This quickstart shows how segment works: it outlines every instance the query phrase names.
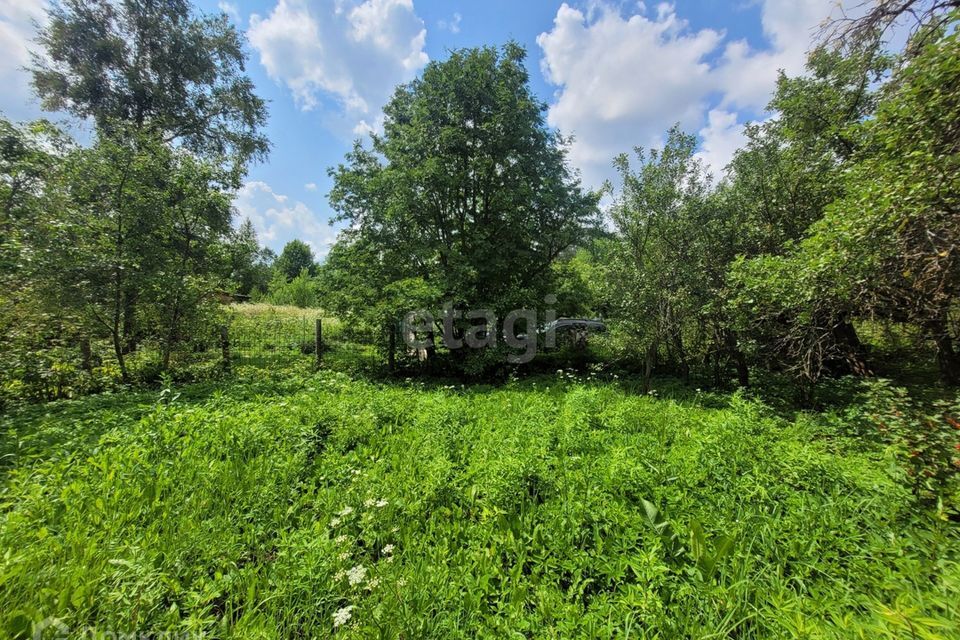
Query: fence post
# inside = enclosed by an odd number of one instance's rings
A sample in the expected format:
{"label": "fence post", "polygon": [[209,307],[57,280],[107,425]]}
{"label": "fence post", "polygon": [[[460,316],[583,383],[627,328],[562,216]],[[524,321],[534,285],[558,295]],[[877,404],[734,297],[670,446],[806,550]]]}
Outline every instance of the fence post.
{"label": "fence post", "polygon": [[394,372],[395,366],[396,333],[396,327],[395,323],[391,321],[389,325],[389,338],[388,361],[389,370]]}
{"label": "fence post", "polygon": [[322,352],[323,348],[322,335],[322,322],[321,318],[317,318],[315,322],[315,350],[316,366],[319,370],[322,364]]}
{"label": "fence post", "polygon": [[92,371],[92,354],[91,343],[89,337],[83,337],[80,341],[81,363],[82,369],[87,372]]}
{"label": "fence post", "polygon": [[220,325],[220,337],[222,353],[222,365],[225,372],[230,374],[231,368],[231,361],[230,346],[228,328],[226,325]]}

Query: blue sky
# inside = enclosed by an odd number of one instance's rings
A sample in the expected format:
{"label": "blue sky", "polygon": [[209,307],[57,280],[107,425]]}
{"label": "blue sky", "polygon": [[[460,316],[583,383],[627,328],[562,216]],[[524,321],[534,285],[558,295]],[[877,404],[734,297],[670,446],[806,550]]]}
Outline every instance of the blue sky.
{"label": "blue sky", "polygon": [[[718,174],[742,139],[742,124],[761,118],[779,67],[792,74],[802,73],[804,56],[819,24],[830,14],[835,0],[678,0],[670,4],[653,2],[510,0],[196,0],[203,12],[225,11],[249,37],[250,73],[261,96],[269,101],[270,117],[267,132],[274,146],[267,162],[253,167],[235,202],[240,216],[251,218],[263,242],[277,250],[295,236],[307,240],[322,257],[337,232],[327,224],[332,213],[325,197],[331,185],[325,170],[341,161],[352,140],[379,126],[380,109],[396,84],[414,78],[429,60],[442,60],[451,49],[516,40],[526,47],[532,88],[549,106],[548,123],[576,137],[569,157],[589,187],[612,177],[611,158],[636,146],[657,145],[668,127],[676,122],[701,138],[701,158]],[[43,20],[44,0],[0,0],[0,82],[9,89],[0,97],[0,110],[17,121],[39,116],[20,67],[28,61],[34,20]]]}

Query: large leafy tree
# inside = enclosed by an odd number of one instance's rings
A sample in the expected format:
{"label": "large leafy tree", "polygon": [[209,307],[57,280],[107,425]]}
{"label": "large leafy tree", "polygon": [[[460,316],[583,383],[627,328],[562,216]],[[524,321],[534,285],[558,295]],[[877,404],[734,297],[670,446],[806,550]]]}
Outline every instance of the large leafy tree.
{"label": "large leafy tree", "polygon": [[287,242],[274,264],[274,268],[288,281],[292,280],[305,271],[310,275],[314,275],[316,271],[316,260],[312,249],[303,240],[295,239]]}
{"label": "large leafy tree", "polygon": [[197,154],[230,164],[232,181],[239,181],[248,162],[265,156],[269,143],[260,131],[267,117],[264,102],[255,94],[252,81],[244,74],[245,59],[242,37],[224,14],[196,17],[187,0],[62,0],[49,10],[49,21],[37,39],[44,52],[34,58],[33,83],[45,109],[65,110],[82,118],[92,118],[103,135],[134,128],[155,130],[166,142],[175,142]]}
{"label": "large leafy tree", "polygon": [[[454,51],[446,61],[430,63],[420,79],[399,87],[386,108],[383,134],[373,135],[371,148],[357,143],[342,165],[330,171],[335,183],[330,197],[339,219],[349,224],[331,255],[331,271],[356,283],[372,283],[369,300],[344,300],[356,311],[374,307],[387,285],[404,282],[418,292],[435,291],[431,304],[436,310],[446,301],[460,308],[487,308],[499,313],[514,307],[542,304],[541,295],[551,289],[551,263],[578,239],[584,226],[592,221],[596,212],[596,196],[583,192],[566,162],[565,139],[545,125],[545,105],[531,93],[524,63],[525,51],[515,43],[501,47]],[[348,263],[337,258],[361,254],[364,259]]]}
{"label": "large leafy tree", "polygon": [[708,184],[701,166],[694,159],[695,139],[673,128],[663,149],[635,150],[640,167],[634,173],[626,155],[614,160],[624,185],[611,212],[621,243],[612,274],[614,297],[620,315],[646,343],[648,376],[656,352],[661,343],[675,350],[676,357],[682,367],[687,366],[682,327],[691,305],[688,286],[693,280],[686,271],[692,249],[690,220],[693,210],[703,202]]}
{"label": "large leafy tree", "polygon": [[806,383],[815,382],[826,369],[863,373],[868,370],[863,349],[852,322],[851,309],[842,298],[832,296],[821,286],[810,286],[801,291],[789,286],[783,278],[791,269],[780,263],[815,223],[822,219],[828,206],[845,193],[844,175],[866,144],[858,125],[875,111],[879,97],[878,83],[889,70],[892,59],[873,49],[844,54],[822,48],[812,52],[807,65],[808,75],[794,78],[781,75],[769,107],[777,116],[762,125],[747,128],[748,144],[735,155],[727,181],[723,186],[725,207],[730,220],[740,229],[737,254],[745,259],[734,264],[731,275],[736,291],[730,292],[735,328],[747,339],[757,360],[791,369]]}
{"label": "large leafy tree", "polygon": [[0,281],[5,291],[15,290],[26,283],[14,276],[22,264],[20,258],[23,247],[30,242],[34,232],[44,216],[44,209],[50,206],[55,194],[52,189],[63,157],[72,146],[72,142],[49,122],[41,121],[23,126],[15,125],[0,118],[0,210]]}
{"label": "large leafy tree", "polygon": [[718,383],[725,376],[726,365],[733,364],[740,385],[749,383],[746,361],[728,320],[722,303],[727,266],[742,245],[738,241],[743,230],[731,223],[724,190],[714,191],[709,177],[695,156],[696,140],[675,127],[669,132],[663,149],[636,150],[637,168],[633,168],[625,155],[615,161],[623,183],[611,211],[616,233],[615,249],[605,264],[607,302],[635,343],[642,346],[648,377],[658,361],[675,367],[682,375],[688,375],[694,359],[710,363]]}
{"label": "large leafy tree", "polygon": [[859,126],[865,147],[845,176],[845,195],[826,209],[826,215],[811,228],[807,238],[775,264],[755,265],[745,271],[745,280],[755,292],[766,293],[767,307],[779,315],[787,308],[817,308],[817,301],[830,300],[829,307],[859,316],[914,323],[934,345],[941,374],[946,383],[960,384],[960,355],[956,347],[955,305],[960,291],[960,132],[960,39],[955,31],[934,36],[923,34],[925,44],[893,78],[874,118]]}
{"label": "large leafy tree", "polygon": [[123,379],[130,379],[126,364],[125,332],[126,294],[134,288],[166,367],[175,346],[190,337],[186,329],[209,308],[216,275],[224,270],[220,240],[229,232],[231,212],[228,194],[209,186],[224,179],[220,166],[203,162],[182,149],[175,149],[150,135],[129,133],[122,141],[115,136],[99,137],[91,147],[77,149],[64,158],[57,182],[49,185],[62,195],[56,214],[45,217],[41,229],[33,235],[25,260],[30,266],[23,272],[37,283],[43,298],[54,305],[76,310],[89,331],[110,337]]}
{"label": "large leafy tree", "polygon": [[[85,273],[77,290],[67,277],[59,280],[65,298],[82,290],[95,327],[106,328],[117,343],[117,322],[122,352],[133,351],[144,338],[158,338],[164,346],[164,362],[184,330],[170,326],[183,324],[204,298],[199,289],[212,287],[212,277],[229,270],[205,248],[207,241],[225,242],[230,234],[228,208],[224,225],[218,203],[226,200],[226,191],[238,185],[249,163],[263,157],[269,146],[261,131],[267,113],[244,70],[243,38],[223,15],[200,16],[183,0],[65,0],[50,8],[49,20],[37,39],[44,51],[34,59],[33,85],[44,106],[94,121],[97,141],[89,153],[74,154],[72,175],[66,177],[72,205],[52,212],[63,225],[51,224],[54,233],[68,224],[76,236],[65,272]],[[188,286],[192,300],[178,297],[178,288]],[[113,233],[102,231],[106,219],[117,226]],[[109,288],[93,286],[97,282],[110,284]],[[102,293],[110,299],[93,299]]]}

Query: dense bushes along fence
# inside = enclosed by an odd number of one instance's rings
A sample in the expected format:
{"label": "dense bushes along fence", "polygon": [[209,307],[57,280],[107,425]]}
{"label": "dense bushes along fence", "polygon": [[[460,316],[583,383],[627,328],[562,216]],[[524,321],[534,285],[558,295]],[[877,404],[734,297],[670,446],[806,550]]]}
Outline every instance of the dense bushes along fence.
{"label": "dense bushes along fence", "polygon": [[[364,349],[363,345],[346,346],[339,323],[334,319],[320,318],[318,310],[305,310],[263,305],[235,305],[219,321],[194,327],[164,367],[161,345],[153,337],[146,337],[125,353],[131,381],[134,385],[152,383],[166,376],[178,381],[190,381],[218,377],[240,366],[269,367],[299,364],[318,367],[324,354],[337,349],[347,353]],[[13,404],[54,400],[123,388],[122,377],[111,345],[105,337],[62,331],[53,326],[43,340],[18,343],[8,341],[0,351],[0,410]]]}

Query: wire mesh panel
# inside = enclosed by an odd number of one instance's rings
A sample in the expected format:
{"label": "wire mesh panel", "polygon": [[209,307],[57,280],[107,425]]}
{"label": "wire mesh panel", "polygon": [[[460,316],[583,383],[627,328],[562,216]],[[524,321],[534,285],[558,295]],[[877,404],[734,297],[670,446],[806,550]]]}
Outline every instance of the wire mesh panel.
{"label": "wire mesh panel", "polygon": [[265,366],[297,358],[315,357],[316,349],[316,316],[312,317],[307,314],[297,315],[263,314],[258,316],[250,315],[238,315],[228,324],[229,356],[232,363],[239,365]]}
{"label": "wire mesh panel", "polygon": [[293,307],[279,307],[255,305],[234,305],[230,311],[226,334],[228,355],[231,365],[244,366],[272,366],[304,359],[316,359],[317,347],[317,321],[321,315],[320,309],[300,309]]}

